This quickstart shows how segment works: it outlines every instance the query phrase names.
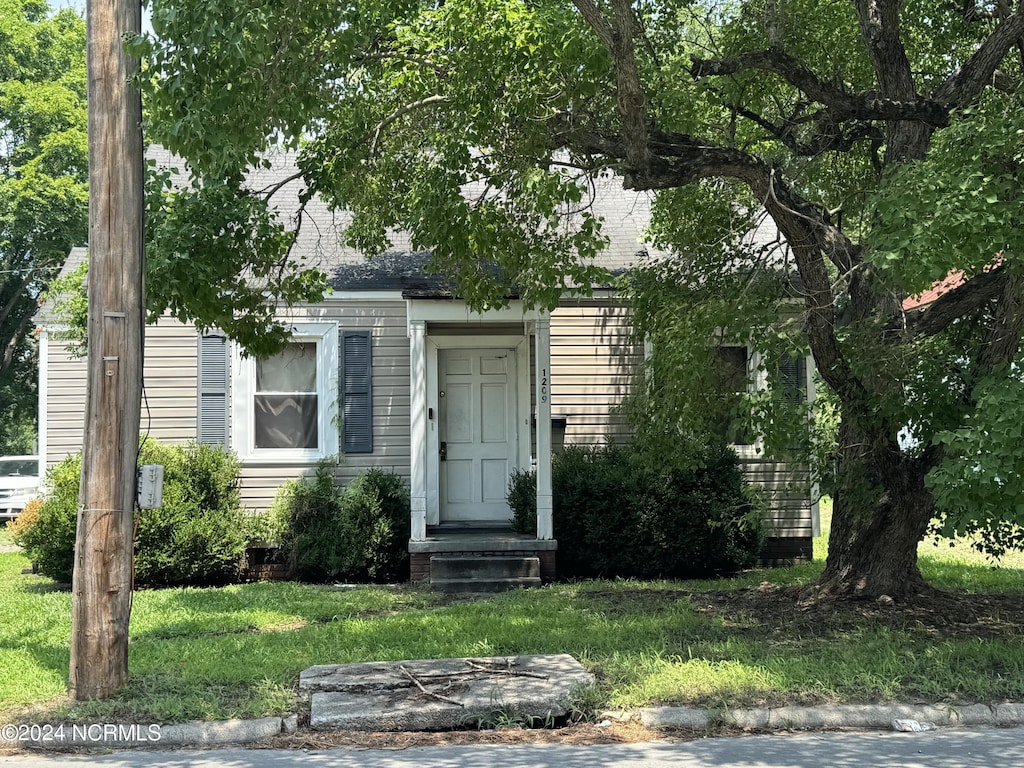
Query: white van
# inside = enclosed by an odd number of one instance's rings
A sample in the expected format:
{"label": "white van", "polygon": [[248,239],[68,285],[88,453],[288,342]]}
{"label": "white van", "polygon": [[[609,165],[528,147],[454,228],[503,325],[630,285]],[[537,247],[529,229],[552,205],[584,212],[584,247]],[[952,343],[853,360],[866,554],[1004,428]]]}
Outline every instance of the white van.
{"label": "white van", "polygon": [[18,516],[29,501],[37,494],[39,485],[39,460],[37,456],[2,456],[0,460],[0,520],[12,519]]}

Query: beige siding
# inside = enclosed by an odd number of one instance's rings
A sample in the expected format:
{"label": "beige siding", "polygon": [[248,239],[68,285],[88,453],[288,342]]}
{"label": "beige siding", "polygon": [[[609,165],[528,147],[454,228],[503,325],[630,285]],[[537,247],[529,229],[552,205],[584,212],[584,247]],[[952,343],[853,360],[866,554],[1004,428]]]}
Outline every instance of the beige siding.
{"label": "beige siding", "polygon": [[[195,329],[175,321],[166,319],[154,326],[147,326],[144,374],[144,399],[142,409],[141,432],[164,442],[183,443],[195,439],[196,417],[196,374],[197,346]],[[66,343],[52,338],[48,341],[46,412],[46,462],[51,465],[82,449],[86,388],[86,360],[69,354]]]}
{"label": "beige siding", "polygon": [[[378,467],[395,472],[408,481],[410,470],[410,400],[409,396],[410,368],[409,344],[407,336],[406,307],[404,301],[336,300],[314,307],[293,310],[288,317],[295,321],[338,321],[340,330],[370,330],[372,335],[373,453],[369,454],[351,454],[343,456],[337,475],[342,482],[347,482],[371,468]],[[244,506],[257,511],[267,510],[280,487],[286,480],[311,473],[311,465],[250,463],[242,468],[240,487]]]}
{"label": "beige siding", "polygon": [[627,431],[623,418],[614,412],[628,391],[635,368],[642,359],[643,348],[633,342],[628,310],[608,302],[582,301],[563,305],[551,314],[551,390],[552,416],[566,416],[566,443],[598,444],[625,435]]}
{"label": "beige siding", "polygon": [[[341,329],[370,329],[373,336],[373,453],[344,456],[339,471],[340,478],[347,481],[373,466],[395,471],[408,480],[410,407],[409,390],[409,347],[406,332],[405,302],[348,301],[327,303],[318,307],[294,311],[288,316],[295,321],[337,320]],[[196,440],[198,337],[194,328],[166,318],[146,329],[145,393],[140,431],[164,442],[183,443]],[[51,465],[80,450],[83,431],[86,375],[85,360],[72,357],[63,342],[49,340],[47,404],[47,460]],[[243,504],[254,511],[266,510],[283,481],[310,472],[309,464],[250,464],[242,468],[240,482]]]}
{"label": "beige siding", "polygon": [[764,518],[767,537],[812,537],[812,526],[810,492],[811,483],[808,468],[770,461],[756,457],[741,457],[745,477],[749,483],[762,489],[766,508]]}
{"label": "beige siding", "polygon": [[86,379],[85,359],[75,357],[68,352],[66,343],[50,338],[48,344],[47,365],[46,416],[46,444],[45,449],[47,465],[52,465],[81,450],[83,434]]}
{"label": "beige siding", "polygon": [[[567,302],[551,315],[551,383],[552,415],[567,417],[566,442],[596,444],[628,434],[627,426],[614,411],[628,392],[636,365],[642,360],[643,350],[631,337],[628,310],[612,302],[589,301]],[[402,301],[337,300],[312,308],[294,310],[289,316],[295,322],[337,320],[342,330],[371,329],[373,337],[373,453],[344,456],[337,475],[346,482],[373,466],[391,470],[408,480],[410,469],[410,359],[406,323],[406,304]],[[143,407],[142,429],[163,442],[182,443],[196,439],[197,336],[194,328],[165,318],[158,325],[147,327],[145,378],[147,400]],[[50,339],[48,356],[47,421],[47,462],[52,464],[81,449],[85,394],[85,362],[68,354],[65,343]],[[765,489],[769,535],[784,537],[812,535],[807,471],[757,457],[743,458],[746,478]],[[249,464],[242,468],[240,483],[244,505],[259,512],[268,508],[283,481],[312,471],[307,464]],[[535,360],[531,359],[531,381],[535,380]]]}
{"label": "beige siding", "polygon": [[[629,309],[611,303],[591,300],[565,304],[552,314],[551,332],[552,414],[567,417],[566,443],[596,444],[628,434],[628,427],[615,410],[629,391],[634,371],[643,358],[643,348],[632,339]],[[810,537],[812,533],[810,501],[810,479],[806,468],[769,461],[760,456],[740,455],[744,473],[748,482],[764,490],[766,534],[772,537]]]}
{"label": "beige siding", "polygon": [[160,323],[146,327],[144,388],[145,396],[142,406],[140,431],[161,442],[181,444],[196,440],[198,353],[198,338],[195,328],[170,319],[162,319]]}

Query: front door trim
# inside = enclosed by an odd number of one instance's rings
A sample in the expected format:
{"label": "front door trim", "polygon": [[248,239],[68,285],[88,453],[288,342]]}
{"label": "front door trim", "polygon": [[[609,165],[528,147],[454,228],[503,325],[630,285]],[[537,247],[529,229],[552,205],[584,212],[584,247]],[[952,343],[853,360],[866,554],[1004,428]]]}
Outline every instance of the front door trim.
{"label": "front door trim", "polygon": [[439,452],[440,446],[439,411],[439,351],[443,349],[482,349],[505,348],[512,350],[515,354],[516,398],[516,468],[527,470],[530,466],[530,412],[531,408],[530,391],[530,352],[529,339],[524,325],[524,332],[522,336],[502,335],[459,336],[437,335],[427,335],[425,339],[426,353],[426,397],[428,412],[434,416],[427,423],[426,478],[426,525],[437,525],[440,521],[440,469]]}

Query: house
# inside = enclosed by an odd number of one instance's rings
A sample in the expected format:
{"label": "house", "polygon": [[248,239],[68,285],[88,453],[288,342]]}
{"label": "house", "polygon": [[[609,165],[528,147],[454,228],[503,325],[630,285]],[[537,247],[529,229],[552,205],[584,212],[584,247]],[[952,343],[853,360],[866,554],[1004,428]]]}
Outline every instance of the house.
{"label": "house", "polygon": [[[374,466],[394,471],[409,481],[412,505],[410,550],[414,580],[438,579],[439,562],[486,556],[527,560],[530,581],[554,579],[556,569],[550,473],[553,442],[598,443],[627,431],[616,410],[645,351],[630,332],[629,311],[610,289],[597,290],[589,297],[567,295],[552,313],[531,309],[514,300],[505,308],[476,314],[451,294],[443,280],[423,273],[427,255],[400,248],[369,261],[311,233],[328,233],[337,225],[331,214],[316,201],[305,211],[319,226],[306,228],[296,248],[328,273],[331,290],[318,304],[281,310],[295,332],[283,353],[264,362],[244,357],[233,342],[166,318],[147,328],[142,432],[164,442],[213,442],[233,449],[240,459],[242,504],[256,511],[266,510],[283,481],[306,473],[318,459],[342,453],[339,477],[349,479]],[[52,311],[40,315],[40,451],[49,466],[81,448],[85,389],[85,361],[70,355]],[[763,459],[751,445],[740,449],[748,477],[769,490],[767,561],[809,558],[818,515],[807,472]],[[649,212],[649,199],[608,185],[594,200],[612,242],[601,258],[610,269],[625,269],[636,259]],[[510,534],[505,493],[512,469],[537,467],[537,536],[530,538]],[[279,163],[259,183],[269,185],[288,171]],[[813,396],[811,364],[801,367],[806,392]],[[76,248],[64,270],[71,271],[86,255]]]}

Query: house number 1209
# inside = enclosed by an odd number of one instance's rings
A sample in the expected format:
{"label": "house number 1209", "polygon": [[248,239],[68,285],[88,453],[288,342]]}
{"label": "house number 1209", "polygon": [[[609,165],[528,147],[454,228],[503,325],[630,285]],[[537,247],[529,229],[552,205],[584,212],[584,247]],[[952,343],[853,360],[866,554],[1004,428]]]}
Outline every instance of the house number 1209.
{"label": "house number 1209", "polygon": [[546,403],[548,400],[548,375],[546,369],[542,369],[541,373],[540,392],[540,401]]}

